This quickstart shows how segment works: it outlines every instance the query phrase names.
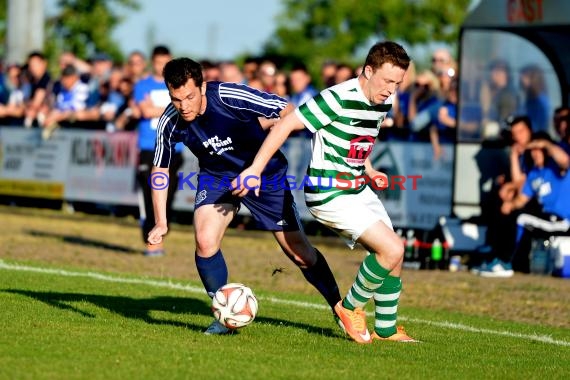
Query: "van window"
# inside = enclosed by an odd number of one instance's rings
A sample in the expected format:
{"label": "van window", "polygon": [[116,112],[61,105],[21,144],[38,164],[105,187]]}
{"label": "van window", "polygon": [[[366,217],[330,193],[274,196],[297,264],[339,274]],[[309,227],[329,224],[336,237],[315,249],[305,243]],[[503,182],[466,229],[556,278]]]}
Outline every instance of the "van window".
{"label": "van window", "polygon": [[525,114],[530,117],[533,125],[533,131],[547,131],[553,136],[552,116],[555,108],[561,105],[561,90],[555,71],[543,53],[532,43],[512,33],[494,30],[464,30],[461,39],[460,78],[458,142],[476,142],[500,137],[505,120],[508,116]]}

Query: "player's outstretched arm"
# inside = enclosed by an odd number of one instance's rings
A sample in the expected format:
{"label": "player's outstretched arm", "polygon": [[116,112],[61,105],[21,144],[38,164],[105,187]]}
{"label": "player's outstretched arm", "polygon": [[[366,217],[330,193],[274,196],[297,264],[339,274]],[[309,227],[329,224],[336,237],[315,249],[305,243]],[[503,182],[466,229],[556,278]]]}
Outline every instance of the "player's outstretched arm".
{"label": "player's outstretched arm", "polygon": [[150,244],[158,244],[162,242],[162,238],[168,231],[167,223],[166,208],[168,194],[169,178],[169,168],[161,168],[153,166],[148,184],[151,188],[153,204],[153,208],[155,217],[155,226],[149,233],[147,240]]}
{"label": "player's outstretched arm", "polygon": [[239,186],[237,178],[232,181],[233,194],[240,197],[244,197],[249,191],[249,189],[255,189],[255,193],[258,197],[261,184],[261,174],[271,158],[283,144],[286,140],[290,133],[296,130],[302,130],[304,125],[295,112],[291,112],[277,122],[271,129],[264,141],[250,166],[240,173],[239,178],[249,178],[247,186]]}

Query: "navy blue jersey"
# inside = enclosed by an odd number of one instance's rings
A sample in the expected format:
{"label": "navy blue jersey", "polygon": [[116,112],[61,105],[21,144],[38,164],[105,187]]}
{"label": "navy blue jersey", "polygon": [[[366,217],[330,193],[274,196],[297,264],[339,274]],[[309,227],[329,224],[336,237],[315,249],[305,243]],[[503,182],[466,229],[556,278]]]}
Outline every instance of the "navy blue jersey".
{"label": "navy blue jersey", "polygon": [[[204,113],[191,122],[184,121],[172,104],[169,104],[159,120],[157,131],[154,165],[163,168],[168,168],[177,142],[181,142],[188,147],[198,159],[201,172],[215,176],[234,178],[250,165],[267,135],[268,131],[262,129],[257,117],[278,118],[281,110],[286,107],[287,101],[279,96],[267,93],[240,84],[211,81],[207,82],[206,93],[207,105]],[[284,176],[287,169],[287,162],[283,154],[279,151],[271,158],[262,176]]]}

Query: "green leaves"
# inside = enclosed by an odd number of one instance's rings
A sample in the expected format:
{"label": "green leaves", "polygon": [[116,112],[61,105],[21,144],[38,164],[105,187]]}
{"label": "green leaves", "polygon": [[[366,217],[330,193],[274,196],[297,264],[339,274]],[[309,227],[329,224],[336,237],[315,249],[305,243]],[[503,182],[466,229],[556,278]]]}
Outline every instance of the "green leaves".
{"label": "green leaves", "polygon": [[354,64],[361,63],[361,57],[356,56],[363,51],[367,51],[371,40],[388,39],[400,41],[412,45],[424,44],[430,42],[440,42],[455,43],[470,0],[393,0],[373,1],[351,0],[306,0],[301,2],[294,0],[283,0],[285,12],[277,18],[277,28],[274,35],[266,44],[265,49],[268,54],[275,54],[304,61],[312,68],[319,67],[324,60],[331,59]]}
{"label": "green leaves", "polygon": [[107,52],[115,61],[120,61],[123,56],[119,46],[111,37],[111,33],[115,27],[119,25],[126,16],[128,11],[138,10],[140,6],[136,0],[59,0],[57,4],[60,13],[46,20],[46,54],[52,58],[63,51],[72,51],[79,57],[85,59],[95,52]]}

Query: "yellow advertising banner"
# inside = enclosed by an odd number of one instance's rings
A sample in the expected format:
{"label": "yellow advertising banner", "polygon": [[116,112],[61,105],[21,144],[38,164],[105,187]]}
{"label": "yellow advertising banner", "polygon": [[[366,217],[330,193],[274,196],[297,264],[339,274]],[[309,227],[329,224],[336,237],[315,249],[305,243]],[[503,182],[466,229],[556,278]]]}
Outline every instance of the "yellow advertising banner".
{"label": "yellow advertising banner", "polygon": [[49,199],[63,199],[64,193],[64,183],[56,182],[47,182],[31,180],[3,179],[0,179],[0,194],[7,195],[27,197],[33,197]]}

